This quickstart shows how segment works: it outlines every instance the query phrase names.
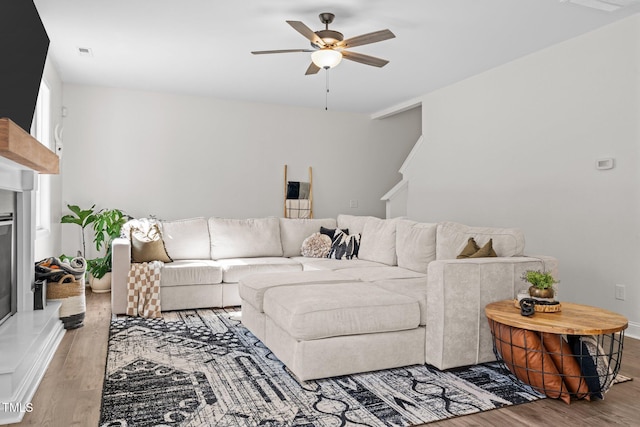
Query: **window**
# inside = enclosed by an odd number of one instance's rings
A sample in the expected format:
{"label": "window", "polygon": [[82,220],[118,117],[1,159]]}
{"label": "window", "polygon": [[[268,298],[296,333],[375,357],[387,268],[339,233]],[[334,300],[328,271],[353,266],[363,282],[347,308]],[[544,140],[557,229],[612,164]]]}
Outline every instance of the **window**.
{"label": "window", "polygon": [[[38,141],[51,150],[50,136],[51,134],[51,127],[50,123],[51,115],[51,110],[50,89],[46,82],[42,79],[39,91],[32,124],[31,133]],[[36,228],[36,237],[40,237],[48,234],[50,229],[51,214],[50,197],[50,183],[49,176],[38,174],[37,188],[35,192]]]}

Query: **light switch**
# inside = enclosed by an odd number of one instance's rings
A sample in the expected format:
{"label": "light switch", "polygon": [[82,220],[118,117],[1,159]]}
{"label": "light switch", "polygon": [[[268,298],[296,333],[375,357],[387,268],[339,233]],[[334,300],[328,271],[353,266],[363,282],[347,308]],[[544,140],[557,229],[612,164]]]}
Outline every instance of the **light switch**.
{"label": "light switch", "polygon": [[612,158],[605,158],[601,159],[596,160],[596,169],[601,170],[605,170],[612,169],[614,166],[614,159]]}

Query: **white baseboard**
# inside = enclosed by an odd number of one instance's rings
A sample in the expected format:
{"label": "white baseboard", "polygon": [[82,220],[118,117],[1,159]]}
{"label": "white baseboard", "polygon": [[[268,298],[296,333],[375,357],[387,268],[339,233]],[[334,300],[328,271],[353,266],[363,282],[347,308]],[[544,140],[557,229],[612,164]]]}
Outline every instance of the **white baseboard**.
{"label": "white baseboard", "polygon": [[640,323],[630,322],[629,321],[628,327],[625,332],[625,337],[635,338],[636,339],[640,339]]}

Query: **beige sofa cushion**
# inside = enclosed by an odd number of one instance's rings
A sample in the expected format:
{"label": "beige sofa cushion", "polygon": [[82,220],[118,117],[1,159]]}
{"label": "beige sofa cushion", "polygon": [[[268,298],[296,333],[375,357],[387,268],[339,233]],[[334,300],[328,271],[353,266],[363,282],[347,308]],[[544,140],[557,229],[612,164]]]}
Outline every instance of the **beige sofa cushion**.
{"label": "beige sofa cushion", "polygon": [[223,282],[228,283],[236,283],[245,277],[256,273],[287,272],[302,271],[302,265],[288,258],[278,257],[253,257],[251,258],[237,258],[217,260],[217,264],[223,269]]}
{"label": "beige sofa cushion", "polygon": [[280,235],[280,224],[278,218],[273,217],[250,219],[228,219],[215,217],[208,220],[211,243],[211,258],[215,260],[234,258],[265,257],[283,257],[283,252]]}
{"label": "beige sofa cushion", "polygon": [[436,259],[436,240],[437,224],[433,223],[421,223],[404,219],[398,221],[396,227],[396,244],[397,262],[398,266],[422,273],[427,273],[427,267],[430,262]]}
{"label": "beige sofa cushion", "polygon": [[498,257],[505,257],[522,256],[524,251],[525,242],[523,233],[520,229],[510,228],[473,227],[453,222],[438,223],[436,241],[436,260],[456,259],[467,244],[469,238],[473,237],[479,246],[482,247],[491,239],[493,240],[493,247]]}
{"label": "beige sofa cushion", "polygon": [[269,289],[264,296],[264,312],[277,325],[297,340],[312,340],[331,337],[406,330],[418,327],[420,320],[420,311],[418,302],[413,298],[387,291],[370,283],[357,282],[353,283],[326,284],[322,286],[307,285],[282,286]]}
{"label": "beige sofa cushion", "polygon": [[337,224],[338,228],[343,229],[348,229],[350,234],[355,234],[359,233],[362,234],[365,224],[369,219],[380,219],[372,216],[359,216],[343,214],[339,214],[337,218]]}
{"label": "beige sofa cushion", "polygon": [[337,224],[336,219],[331,218],[323,219],[303,219],[279,218],[280,224],[280,230],[283,252],[283,256],[288,257],[301,256],[301,248],[303,241],[314,233],[319,232],[321,226],[328,228],[336,228]]}
{"label": "beige sofa cushion", "polygon": [[364,267],[371,268],[376,268],[385,266],[384,264],[358,259],[340,259],[340,260],[328,258],[293,257],[292,259],[303,265],[303,270],[307,271],[320,270],[338,270]]}
{"label": "beige sofa cushion", "polygon": [[167,253],[173,260],[190,259],[210,259],[210,246],[208,226],[206,218],[195,218],[170,221],[160,221],[162,235]]}
{"label": "beige sofa cushion", "polygon": [[371,217],[365,223],[362,232],[358,257],[359,259],[377,262],[392,266],[397,265],[396,246],[396,224],[400,221],[397,219],[382,219]]}
{"label": "beige sofa cushion", "polygon": [[178,260],[171,263],[165,264],[161,271],[161,287],[191,285],[195,285],[218,284],[222,282],[222,268],[215,261],[209,260]]}

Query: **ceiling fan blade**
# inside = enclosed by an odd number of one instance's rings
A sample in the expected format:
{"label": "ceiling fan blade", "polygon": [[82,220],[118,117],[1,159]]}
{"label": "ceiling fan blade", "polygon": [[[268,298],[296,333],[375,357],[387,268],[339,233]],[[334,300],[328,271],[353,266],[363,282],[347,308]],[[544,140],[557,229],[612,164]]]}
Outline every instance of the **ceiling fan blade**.
{"label": "ceiling fan blade", "polygon": [[305,75],[310,75],[317,74],[321,68],[314,63],[312,61],[305,73]]}
{"label": "ceiling fan blade", "polygon": [[285,21],[292,27],[315,45],[319,47],[324,47],[325,45],[324,41],[312,30],[301,21]]}
{"label": "ceiling fan blade", "polygon": [[286,49],[282,50],[275,50],[255,51],[250,52],[255,55],[262,54],[267,54],[284,53],[305,52],[312,52],[315,50],[309,49]]}
{"label": "ceiling fan blade", "polygon": [[378,67],[382,67],[386,65],[389,61],[384,59],[358,53],[346,51],[342,51],[343,58],[364,64]]}
{"label": "ceiling fan blade", "polygon": [[386,29],[353,37],[342,41],[337,43],[337,47],[348,48],[374,43],[393,38],[395,38],[395,36],[390,30]]}

